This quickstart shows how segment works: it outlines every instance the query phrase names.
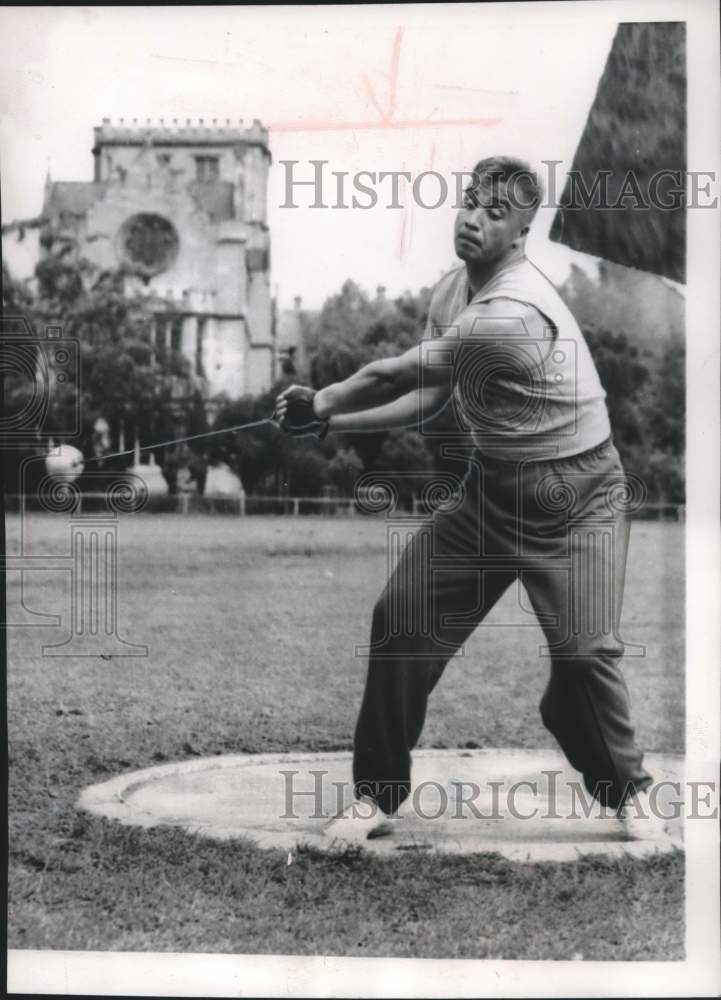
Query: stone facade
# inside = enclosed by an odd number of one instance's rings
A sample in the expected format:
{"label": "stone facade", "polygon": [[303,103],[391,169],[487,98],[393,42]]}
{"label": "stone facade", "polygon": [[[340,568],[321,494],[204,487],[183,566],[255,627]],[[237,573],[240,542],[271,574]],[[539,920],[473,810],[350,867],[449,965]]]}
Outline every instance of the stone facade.
{"label": "stone facade", "polygon": [[43,213],[53,228],[73,233],[82,254],[104,270],[124,267],[128,292],[145,294],[154,317],[157,348],[180,351],[187,356],[207,398],[223,393],[231,398],[263,392],[270,387],[277,368],[269,275],[270,241],[266,217],[267,181],[270,158],[267,132],[257,120],[249,127],[200,123],[114,124],[107,119],[94,130],[94,181],[47,183]]}
{"label": "stone facade", "polygon": [[275,338],[276,348],[276,379],[282,379],[290,377],[305,384],[309,379],[309,366],[306,354],[306,333],[316,313],[303,309],[301,296],[295,296],[293,309],[277,309]]}

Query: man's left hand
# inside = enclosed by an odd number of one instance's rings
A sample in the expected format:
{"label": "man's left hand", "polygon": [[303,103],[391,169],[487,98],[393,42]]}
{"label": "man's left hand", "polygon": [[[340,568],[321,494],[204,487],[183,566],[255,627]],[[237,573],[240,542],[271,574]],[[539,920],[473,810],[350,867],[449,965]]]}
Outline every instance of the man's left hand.
{"label": "man's left hand", "polygon": [[312,435],[322,439],[326,436],[328,428],[328,420],[320,419],[316,414],[312,403],[317,392],[310,388],[296,385],[292,385],[279,394],[276,400],[276,405],[273,417],[284,430],[292,436],[303,436]]}

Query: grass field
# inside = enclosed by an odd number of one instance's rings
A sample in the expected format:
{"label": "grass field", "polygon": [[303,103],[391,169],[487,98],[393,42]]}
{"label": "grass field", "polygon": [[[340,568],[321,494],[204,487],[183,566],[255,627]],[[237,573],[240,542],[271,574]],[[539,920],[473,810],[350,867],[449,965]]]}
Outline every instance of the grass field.
{"label": "grass field", "polygon": [[[512,864],[496,856],[376,858],[354,850],[327,855],[300,849],[289,867],[285,855],[261,851],[245,842],[214,843],[171,829],[140,830],[76,812],[74,804],[81,787],[120,772],[198,755],[240,752],[349,749],[366,665],[353,650],[367,641],[372,607],[386,577],[385,528],[382,519],[246,518],[139,514],[122,516],[119,529],[118,625],[123,639],[149,645],[149,657],[113,660],[41,657],[44,630],[10,629],[8,684],[10,786],[9,947],[32,948],[524,959],[677,959],[683,957],[684,858],[680,852],[646,860],[589,858],[573,864]],[[488,621],[469,641],[464,658],[453,660],[432,699],[421,746],[552,747],[536,708],[546,680],[546,665],[537,658],[542,633],[509,592]],[[648,751],[684,751],[683,526],[638,521],[632,533],[622,637],[647,646],[647,656],[624,661],[641,743]],[[34,555],[67,554],[70,533],[66,516],[34,515],[21,529]],[[63,573],[27,573],[26,602],[37,611],[61,614],[67,599]],[[7,524],[9,553],[18,551],[21,520],[11,516]],[[18,608],[19,573],[8,576],[9,609]]]}

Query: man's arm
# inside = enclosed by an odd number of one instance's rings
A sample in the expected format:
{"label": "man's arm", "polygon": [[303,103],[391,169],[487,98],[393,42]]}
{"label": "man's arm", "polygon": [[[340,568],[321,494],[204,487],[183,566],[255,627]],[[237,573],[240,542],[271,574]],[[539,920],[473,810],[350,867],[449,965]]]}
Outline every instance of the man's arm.
{"label": "man's arm", "polygon": [[[454,325],[441,336],[426,339],[400,356],[378,360],[366,365],[345,381],[328,386],[316,393],[313,403],[314,412],[319,419],[378,407],[418,389],[444,387],[449,396],[453,369],[457,354],[462,345],[471,346],[477,358],[472,364],[482,378],[492,374],[502,355],[504,371],[516,371],[525,379],[531,370],[538,366],[540,345],[546,352],[553,348],[552,340],[543,336],[544,321],[534,308],[524,303],[501,299],[487,304],[472,306],[459,316]],[[485,367],[484,356],[488,356],[488,368]]]}
{"label": "man's arm", "polygon": [[[534,338],[530,338],[524,314],[533,313],[540,319],[534,309],[521,303],[499,300],[487,306],[474,306],[465,311],[450,329],[440,337],[427,340],[396,357],[376,360],[364,366],[346,380],[317,391],[293,385],[277,396],[276,417],[284,427],[289,414],[294,413],[294,422],[300,429],[339,415],[356,414],[382,407],[409,394],[426,389],[442,389],[449,397],[453,378],[462,373],[454,373],[458,352],[465,346],[472,347],[475,358],[465,361],[463,378],[466,391],[481,390],[486,379],[502,369],[504,373],[516,370],[522,381],[530,381],[538,364]],[[399,404],[402,418],[411,415]],[[369,428],[370,416],[363,419]]]}
{"label": "man's arm", "polygon": [[438,415],[445,407],[449,399],[447,388],[442,386],[414,390],[387,404],[363,411],[331,416],[328,428],[330,432],[371,432],[402,428],[419,429],[424,422]]}
{"label": "man's arm", "polygon": [[314,413],[321,419],[340,414],[346,414],[377,407],[386,404],[419,388],[422,362],[422,344],[396,357],[384,358],[368,363],[344,381],[330,385],[318,391],[313,402]]}
{"label": "man's arm", "polygon": [[344,381],[330,385],[316,392],[306,387],[292,385],[279,394],[276,400],[275,417],[283,427],[292,413],[290,422],[301,429],[312,426],[313,422],[326,422],[331,416],[375,409],[422,388],[446,385],[446,394],[450,393],[450,371],[448,367],[438,367],[427,374],[423,363],[427,348],[426,342],[421,344],[396,357],[379,359],[364,366]]}

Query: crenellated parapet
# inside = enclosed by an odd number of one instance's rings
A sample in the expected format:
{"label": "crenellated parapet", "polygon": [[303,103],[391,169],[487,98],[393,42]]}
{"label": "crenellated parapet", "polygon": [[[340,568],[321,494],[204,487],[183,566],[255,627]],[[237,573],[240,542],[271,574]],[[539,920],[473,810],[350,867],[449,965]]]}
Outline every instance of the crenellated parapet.
{"label": "crenellated parapet", "polygon": [[157,119],[118,119],[114,122],[105,117],[101,125],[94,128],[95,148],[110,145],[144,145],[148,143],[161,145],[191,145],[195,144],[224,146],[242,144],[260,145],[268,150],[268,130],[255,118],[248,126],[242,118],[236,121],[229,119]]}

